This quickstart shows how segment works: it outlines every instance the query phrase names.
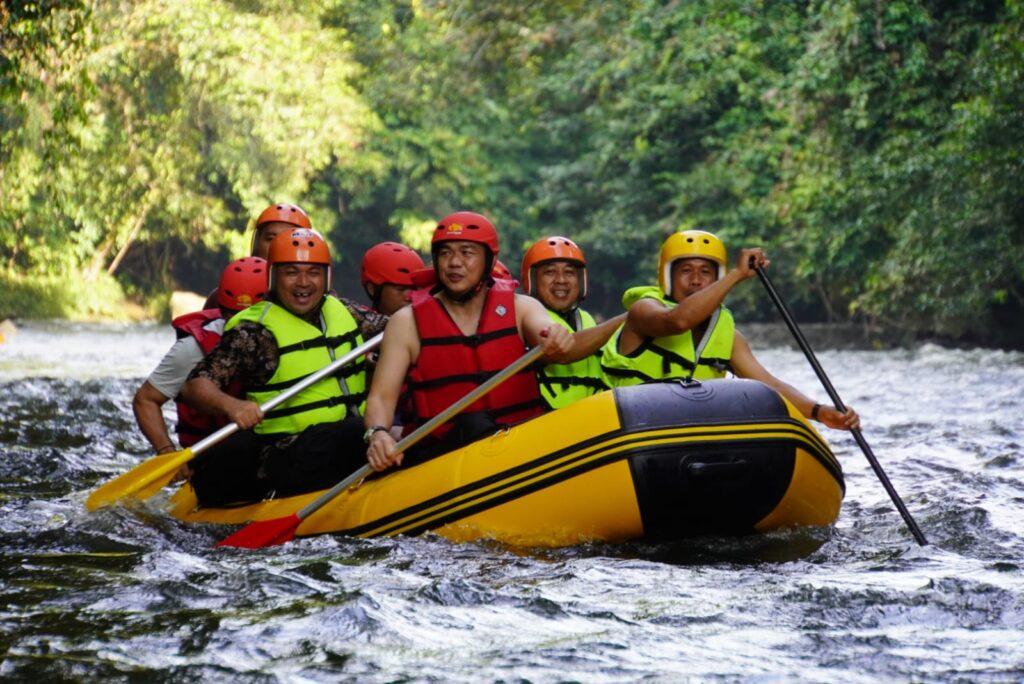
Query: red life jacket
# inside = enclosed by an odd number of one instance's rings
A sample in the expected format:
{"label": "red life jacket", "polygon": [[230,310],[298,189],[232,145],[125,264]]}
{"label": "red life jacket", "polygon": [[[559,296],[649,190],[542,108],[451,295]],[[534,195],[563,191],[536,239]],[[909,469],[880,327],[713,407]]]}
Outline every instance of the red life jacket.
{"label": "red life jacket", "polygon": [[[176,401],[178,420],[176,429],[180,444],[184,447],[193,445],[229,422],[225,417],[203,413],[180,401]],[[220,340],[222,334],[203,328],[211,322],[225,317],[218,307],[185,314],[174,319],[171,324],[175,330],[178,340],[191,335],[199,345],[204,355],[214,348]],[[241,396],[240,387],[231,387],[228,393],[234,396]]]}
{"label": "red life jacket", "polygon": [[[467,336],[463,334],[442,304],[426,288],[414,290],[412,308],[420,339],[419,357],[409,373],[409,386],[412,392],[417,424],[422,424],[442,412],[524,354],[524,345],[517,331],[514,299],[515,281],[495,280],[487,292],[476,334]],[[543,413],[543,404],[534,370],[527,368],[508,379],[479,400],[467,407],[462,413],[487,412],[498,424],[514,424]],[[451,420],[434,431],[431,436],[441,438],[453,426]]]}

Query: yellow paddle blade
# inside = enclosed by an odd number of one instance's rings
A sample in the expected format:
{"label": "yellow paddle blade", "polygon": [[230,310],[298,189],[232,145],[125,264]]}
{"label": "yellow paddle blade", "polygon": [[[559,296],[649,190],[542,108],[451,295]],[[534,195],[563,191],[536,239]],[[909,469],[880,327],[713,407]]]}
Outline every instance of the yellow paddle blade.
{"label": "yellow paddle blade", "polygon": [[122,499],[130,497],[141,501],[152,496],[169,483],[178,469],[193,458],[191,447],[179,451],[153,457],[138,466],[94,490],[86,500],[86,508],[90,511],[116,503]]}

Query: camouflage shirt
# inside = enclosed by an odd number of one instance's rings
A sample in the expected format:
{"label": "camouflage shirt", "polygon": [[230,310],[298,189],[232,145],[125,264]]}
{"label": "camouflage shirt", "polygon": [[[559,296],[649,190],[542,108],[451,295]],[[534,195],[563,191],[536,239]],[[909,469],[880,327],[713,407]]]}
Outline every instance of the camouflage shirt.
{"label": "camouflage shirt", "polygon": [[[200,377],[207,378],[218,386],[222,391],[226,391],[233,383],[237,383],[245,390],[265,385],[276,371],[279,360],[276,340],[268,329],[255,323],[244,322],[224,333],[218,345],[207,354],[189,374],[188,380]],[[383,331],[388,320],[387,316],[371,308],[349,299],[339,297],[358,325],[364,341]]]}

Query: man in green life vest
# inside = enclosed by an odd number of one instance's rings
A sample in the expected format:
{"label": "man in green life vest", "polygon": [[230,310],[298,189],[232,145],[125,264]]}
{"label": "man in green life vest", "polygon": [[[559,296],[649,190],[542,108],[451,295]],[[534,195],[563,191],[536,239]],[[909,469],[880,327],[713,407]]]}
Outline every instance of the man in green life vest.
{"label": "man in green life vest", "polygon": [[[330,251],[316,230],[296,228],[277,235],[268,251],[270,285],[268,298],[230,318],[220,343],[194,368],[182,390],[183,399],[200,410],[226,417],[242,430],[192,461],[190,479],[201,505],[218,505],[295,494],[330,486],[364,464],[361,411],[366,398],[365,365],[363,358],[341,369],[335,376],[323,379],[264,415],[259,405],[342,356],[382,329],[384,316],[370,316],[366,307],[330,296]],[[234,386],[244,391],[244,399],[234,396],[227,390]]]}
{"label": "man in green life vest", "polygon": [[820,404],[771,374],[755,357],[746,339],[735,327],[732,315],[721,303],[734,286],[757,274],[750,261],[764,268],[769,264],[761,248],[746,248],[741,250],[734,269],[726,273],[727,262],[725,246],[715,234],[699,230],[687,230],[672,235],[662,244],[658,270],[659,287],[637,287],[626,291],[622,302],[628,310],[626,321],[604,347],[601,362],[607,381],[615,387],[670,379],[702,379],[721,378],[731,371],[735,376],[757,380],[775,389],[805,416],[837,429],[859,428],[859,418],[851,407],[844,414],[827,404]]}
{"label": "man in green life vest", "polygon": [[521,268],[522,285],[527,294],[537,299],[545,306],[551,319],[571,332],[592,328],[595,336],[585,341],[590,343],[593,350],[580,360],[570,364],[547,364],[537,372],[542,397],[550,408],[557,409],[608,388],[604,380],[600,364],[600,349],[625,318],[625,313],[598,325],[590,314],[579,306],[587,294],[587,272],[584,254],[577,244],[565,237],[552,236],[538,240],[525,253]]}

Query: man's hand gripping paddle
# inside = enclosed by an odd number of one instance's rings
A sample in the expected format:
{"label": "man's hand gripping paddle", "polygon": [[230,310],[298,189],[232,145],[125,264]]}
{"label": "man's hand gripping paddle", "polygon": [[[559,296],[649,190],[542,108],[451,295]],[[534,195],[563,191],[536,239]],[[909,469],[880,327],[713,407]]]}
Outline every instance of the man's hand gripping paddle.
{"label": "man's hand gripping paddle", "polygon": [[[297,529],[303,520],[333,500],[352,485],[370,473],[370,465],[364,465],[312,502],[293,514],[279,518],[251,523],[219,542],[215,546],[230,546],[242,548],[260,548],[284,543],[294,538]],[[427,436],[439,426],[482,397],[506,380],[530,365],[543,354],[543,347],[537,346],[511,364],[400,441],[396,446],[397,452],[403,452]]]}
{"label": "man's hand gripping paddle", "polygon": [[[238,430],[238,426],[233,423],[223,427],[191,447],[178,451],[153,457],[138,466],[94,490],[86,500],[86,506],[89,511],[116,503],[125,498],[144,500],[154,495],[169,483],[179,468],[188,462],[196,455],[219,443]],[[380,333],[283,392],[259,407],[264,413],[285,402],[312,385],[379,346],[384,335]]]}

